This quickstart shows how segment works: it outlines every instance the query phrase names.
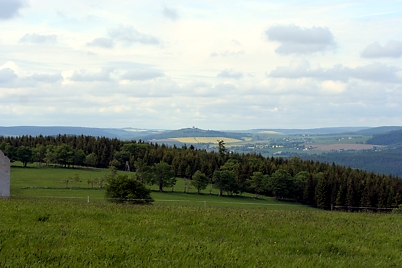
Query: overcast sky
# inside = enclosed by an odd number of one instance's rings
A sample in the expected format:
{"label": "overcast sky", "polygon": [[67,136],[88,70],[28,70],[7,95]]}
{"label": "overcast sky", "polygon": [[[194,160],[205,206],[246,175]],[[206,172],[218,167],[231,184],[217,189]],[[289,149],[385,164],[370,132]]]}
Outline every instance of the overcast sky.
{"label": "overcast sky", "polygon": [[65,1],[43,0],[0,0],[0,126],[36,125],[41,126],[129,127],[159,129],[175,129],[194,126],[205,129],[316,128],[321,127],[402,125],[402,1],[257,1],[226,1],[192,0],[174,1],[73,0]]}

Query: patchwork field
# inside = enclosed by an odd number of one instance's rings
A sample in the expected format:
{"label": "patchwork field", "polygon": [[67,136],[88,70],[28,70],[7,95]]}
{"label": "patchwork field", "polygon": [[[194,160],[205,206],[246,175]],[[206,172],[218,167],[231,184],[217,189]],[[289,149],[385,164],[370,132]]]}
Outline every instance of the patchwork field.
{"label": "patchwork field", "polygon": [[170,138],[170,139],[178,141],[182,143],[193,144],[199,143],[203,143],[218,144],[219,141],[222,140],[226,143],[233,143],[242,142],[242,140],[230,138],[222,137],[178,137],[176,138]]}
{"label": "patchwork field", "polygon": [[380,146],[365,144],[349,144],[343,143],[345,144],[338,143],[334,143],[336,144],[311,144],[312,150],[326,151],[330,151],[349,150],[370,150]]}

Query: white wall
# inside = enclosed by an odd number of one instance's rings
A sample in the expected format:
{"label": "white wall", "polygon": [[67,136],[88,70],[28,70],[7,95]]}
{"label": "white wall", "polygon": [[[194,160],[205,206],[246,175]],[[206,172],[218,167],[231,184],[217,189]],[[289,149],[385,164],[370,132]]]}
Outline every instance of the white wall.
{"label": "white wall", "polygon": [[9,197],[10,195],[10,160],[4,155],[2,151],[0,151],[0,198],[3,197]]}

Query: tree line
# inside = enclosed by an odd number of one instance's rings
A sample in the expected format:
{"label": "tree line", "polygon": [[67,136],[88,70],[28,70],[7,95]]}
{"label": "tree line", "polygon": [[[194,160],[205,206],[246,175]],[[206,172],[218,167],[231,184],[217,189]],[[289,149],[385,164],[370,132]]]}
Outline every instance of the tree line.
{"label": "tree line", "polygon": [[112,167],[123,170],[135,171],[137,179],[147,184],[157,184],[160,192],[169,187],[174,187],[177,177],[184,178],[186,182],[183,191],[187,191],[188,185],[193,185],[198,191],[206,189],[207,185],[212,185],[219,190],[220,195],[240,195],[245,192],[254,193],[257,198],[259,194],[274,196],[278,199],[289,200],[294,200],[300,203],[321,208],[328,209],[332,206],[363,207],[396,207],[402,203],[402,180],[396,176],[380,174],[338,165],[309,160],[303,160],[297,157],[285,158],[264,157],[258,154],[244,154],[232,153],[227,150],[223,141],[219,141],[218,151],[209,151],[194,148],[193,146],[171,147],[165,145],[140,141],[125,141],[102,137],[57,135],[59,136],[42,136],[0,137],[0,149],[13,161],[21,161],[25,165],[30,162],[36,162],[40,165],[56,164],[64,167],[87,166],[102,168]]}

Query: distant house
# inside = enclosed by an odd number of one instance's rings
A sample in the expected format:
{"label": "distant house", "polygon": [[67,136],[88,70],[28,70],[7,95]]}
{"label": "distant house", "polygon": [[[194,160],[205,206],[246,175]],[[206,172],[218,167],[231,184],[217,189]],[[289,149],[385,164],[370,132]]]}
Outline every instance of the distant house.
{"label": "distant house", "polygon": [[0,151],[0,198],[3,197],[9,197],[10,195],[10,161],[7,156],[6,157],[2,151]]}

